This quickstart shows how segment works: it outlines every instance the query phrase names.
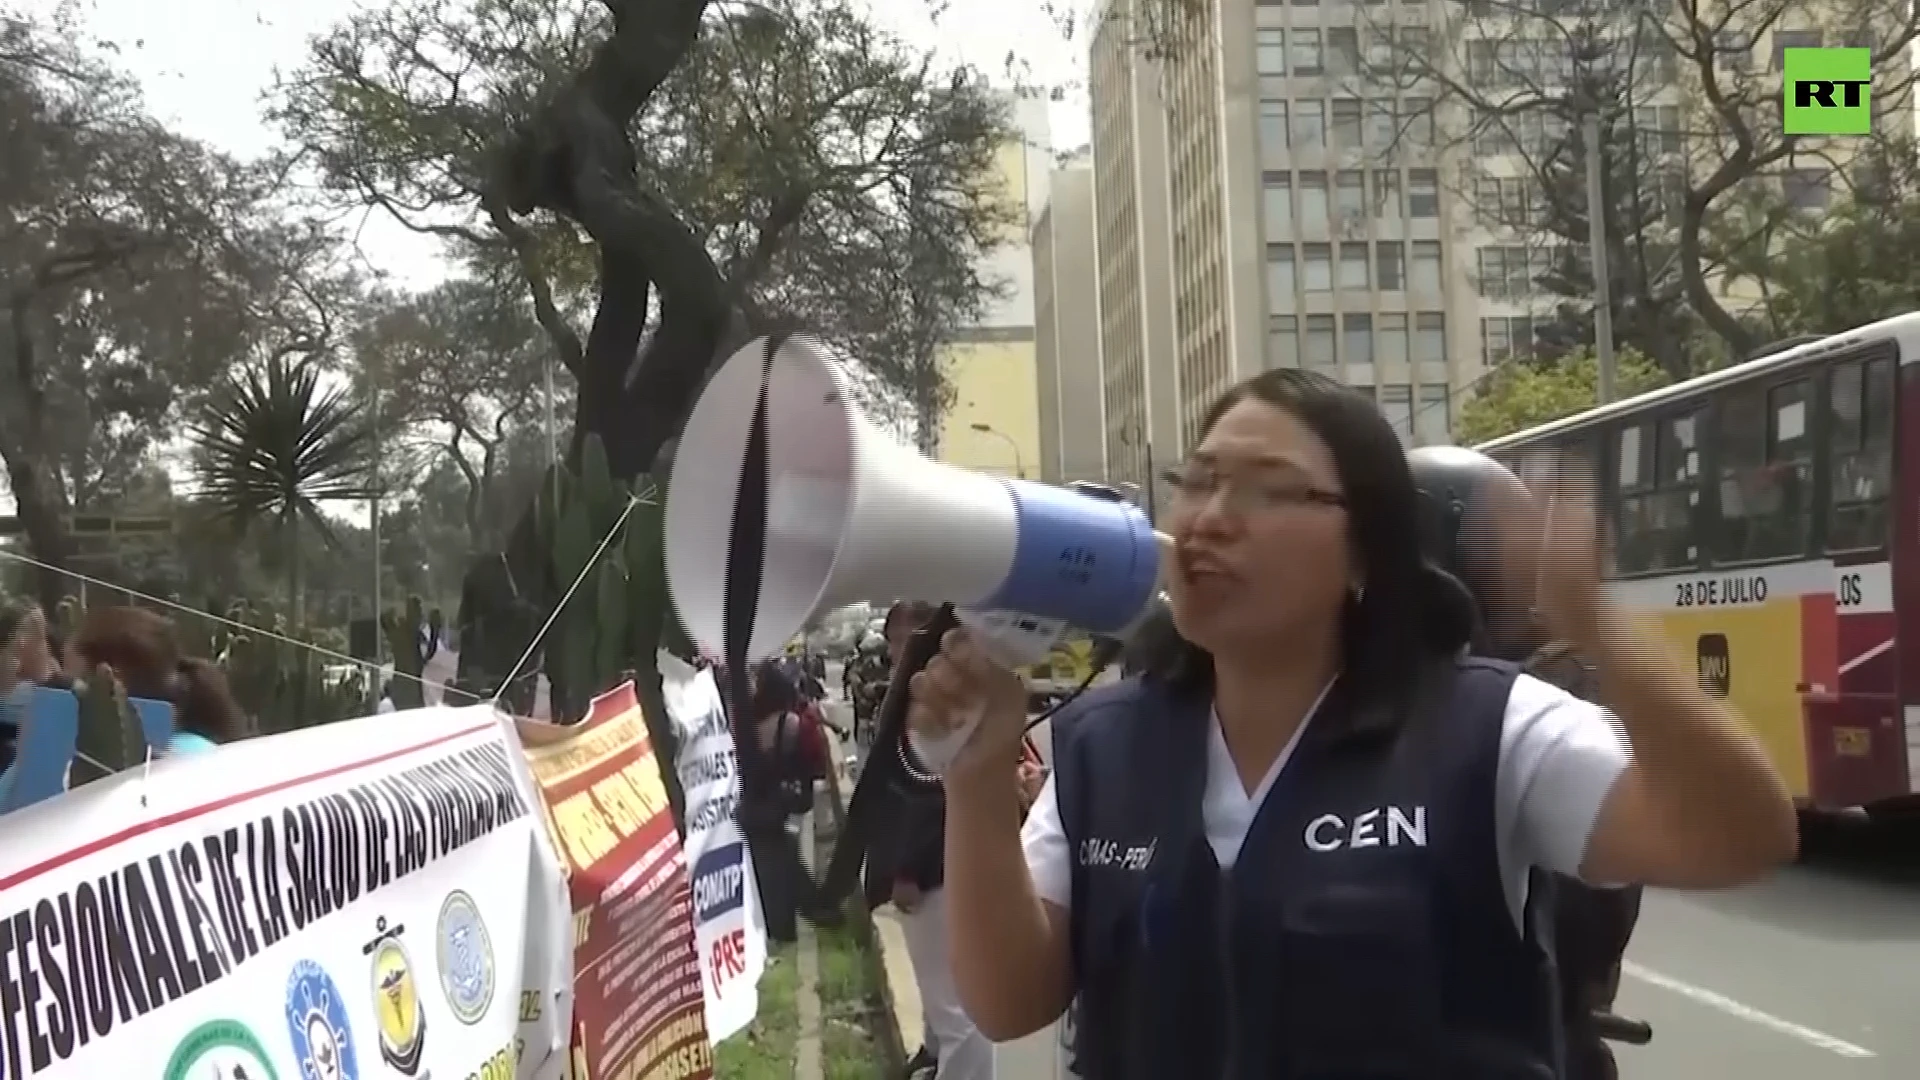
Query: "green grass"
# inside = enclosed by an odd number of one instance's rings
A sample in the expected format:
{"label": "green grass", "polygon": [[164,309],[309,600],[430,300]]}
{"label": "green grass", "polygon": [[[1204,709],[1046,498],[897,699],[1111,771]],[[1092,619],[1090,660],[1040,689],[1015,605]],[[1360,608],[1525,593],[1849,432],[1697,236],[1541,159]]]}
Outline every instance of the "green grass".
{"label": "green grass", "polygon": [[756,1018],[748,1028],[723,1042],[715,1052],[715,1076],[724,1080],[792,1080],[798,1033],[797,991],[798,985],[798,963],[796,945],[771,946],[768,965],[758,985],[759,997]]}
{"label": "green grass", "polygon": [[880,1049],[873,1036],[871,1026],[881,999],[871,977],[872,966],[851,924],[819,931],[817,935],[819,954],[819,983],[823,1020],[823,1063],[825,1080],[881,1080],[884,1074]]}

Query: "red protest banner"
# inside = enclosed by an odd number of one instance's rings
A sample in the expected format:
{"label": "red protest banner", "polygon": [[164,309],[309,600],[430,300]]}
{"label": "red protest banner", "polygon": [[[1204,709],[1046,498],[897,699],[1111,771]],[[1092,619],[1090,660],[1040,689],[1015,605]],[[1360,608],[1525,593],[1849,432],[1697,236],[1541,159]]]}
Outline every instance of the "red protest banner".
{"label": "red protest banner", "polygon": [[533,721],[518,722],[528,764],[542,791],[549,830],[568,870],[575,929],[573,1045],[568,1080],[711,1080],[712,1064],[693,927],[688,873],[661,774],[635,692],[629,683],[594,700],[584,723],[565,727]]}

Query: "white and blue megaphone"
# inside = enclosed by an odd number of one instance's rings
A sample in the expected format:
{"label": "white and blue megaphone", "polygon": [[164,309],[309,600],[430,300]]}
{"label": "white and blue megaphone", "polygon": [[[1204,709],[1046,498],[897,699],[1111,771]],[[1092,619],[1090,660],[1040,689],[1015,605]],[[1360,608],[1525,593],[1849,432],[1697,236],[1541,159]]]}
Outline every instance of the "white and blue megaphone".
{"label": "white and blue megaphone", "polygon": [[799,336],[749,343],[721,368],[697,402],[676,451],[665,510],[665,560],[668,583],[679,617],[695,644],[720,654],[724,647],[724,598],[730,530],[753,417],[765,392],[768,474],[764,565],[748,654],[758,658],[776,653],[817,614],[859,602],[884,604],[905,598],[953,604],[1009,664],[1036,662],[1067,625],[1095,634],[1121,635],[1149,609],[1158,593],[1162,541],[1140,508],[1049,485],[991,476],[930,460],[880,431],[858,407],[845,365],[815,340]]}

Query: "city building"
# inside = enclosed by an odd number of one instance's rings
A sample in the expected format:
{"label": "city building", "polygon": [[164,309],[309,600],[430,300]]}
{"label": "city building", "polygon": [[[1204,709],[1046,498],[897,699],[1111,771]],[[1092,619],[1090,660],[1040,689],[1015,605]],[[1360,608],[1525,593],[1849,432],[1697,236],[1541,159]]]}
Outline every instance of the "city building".
{"label": "city building", "polygon": [[1048,180],[1049,199],[1032,229],[1032,253],[1034,264],[1040,450],[1039,479],[1056,484],[1077,480],[1105,481],[1108,477],[1106,460],[1105,391],[1100,353],[1099,290],[1093,174],[1089,158],[1083,156],[1054,171]]}
{"label": "city building", "polygon": [[1149,503],[1148,493],[1158,494],[1155,472],[1184,454],[1174,308],[1173,247],[1166,106],[1162,94],[1161,65],[1143,58],[1139,32],[1147,20],[1142,6],[1159,0],[1111,0],[1095,22],[1090,61],[1092,163],[1095,198],[1100,361],[1104,386],[1105,457],[1109,482],[1131,486]]}
{"label": "city building", "polygon": [[[1110,470],[1135,476],[1126,438],[1150,416],[1163,461],[1191,444],[1205,410],[1226,385],[1271,366],[1302,366],[1369,390],[1407,443],[1448,442],[1458,405],[1492,367],[1531,346],[1534,326],[1561,302],[1539,286],[1551,259],[1579,245],[1533,235],[1501,219],[1499,209],[1534,200],[1519,148],[1567,141],[1542,107],[1498,124],[1458,103],[1464,87],[1511,103],[1513,79],[1530,79],[1538,99],[1565,102],[1571,31],[1539,24],[1600,22],[1601,67],[1635,57],[1632,131],[1654,158],[1683,151],[1708,97],[1658,33],[1631,39],[1645,12],[1560,5],[1529,14],[1474,0],[1111,0],[1094,33],[1090,69]],[[1777,109],[1782,49],[1872,40],[1855,25],[1815,30],[1839,10],[1798,2],[1756,37],[1735,27],[1716,41],[1716,61],[1758,111]],[[1850,152],[1828,140],[1769,168],[1762,182],[1778,183],[1794,204],[1816,210],[1839,187],[1830,164]],[[1752,302],[1739,282],[1709,282],[1736,312]],[[1907,61],[1893,58],[1875,79],[1903,84]],[[1875,99],[1875,114],[1903,113],[1904,106]],[[1724,152],[1717,139],[1701,138],[1691,148]],[[1177,433],[1162,430],[1169,406]],[[1867,0],[1892,12],[1896,0]]]}
{"label": "city building", "polygon": [[999,153],[999,166],[1007,194],[1024,212],[1005,242],[983,258],[983,275],[1008,284],[1007,294],[991,303],[976,325],[962,329],[943,349],[941,359],[955,396],[942,421],[938,449],[939,460],[986,472],[1037,479],[1042,460],[1035,302],[1035,265],[1031,244],[1032,226],[1047,204],[1047,181],[1052,167],[1046,96],[1022,91],[1005,95],[1018,135]]}

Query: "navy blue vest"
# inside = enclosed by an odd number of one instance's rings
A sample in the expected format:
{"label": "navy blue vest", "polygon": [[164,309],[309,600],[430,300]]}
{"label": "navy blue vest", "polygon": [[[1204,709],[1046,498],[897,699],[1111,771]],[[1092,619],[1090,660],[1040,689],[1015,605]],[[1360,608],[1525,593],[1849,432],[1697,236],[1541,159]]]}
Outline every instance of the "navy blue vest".
{"label": "navy blue vest", "polygon": [[1209,701],[1136,678],[1087,695],[1054,721],[1055,775],[1062,819],[1072,851],[1072,954],[1079,999],[1076,1056],[1086,1080],[1527,1080],[1556,1076],[1559,1051],[1550,951],[1516,929],[1504,895],[1495,837],[1495,784],[1504,709],[1516,671],[1509,665],[1469,659],[1429,680],[1405,726],[1390,735],[1361,736],[1332,721],[1348,697],[1337,684],[1262,805],[1232,871],[1222,873],[1205,838],[1201,815],[1209,734]]}

